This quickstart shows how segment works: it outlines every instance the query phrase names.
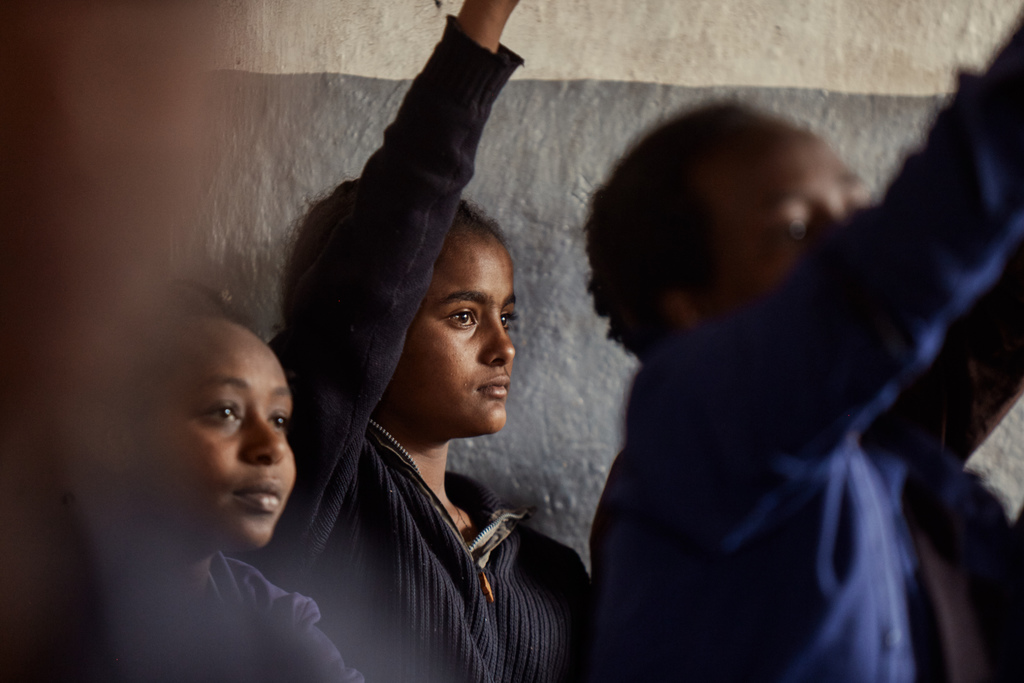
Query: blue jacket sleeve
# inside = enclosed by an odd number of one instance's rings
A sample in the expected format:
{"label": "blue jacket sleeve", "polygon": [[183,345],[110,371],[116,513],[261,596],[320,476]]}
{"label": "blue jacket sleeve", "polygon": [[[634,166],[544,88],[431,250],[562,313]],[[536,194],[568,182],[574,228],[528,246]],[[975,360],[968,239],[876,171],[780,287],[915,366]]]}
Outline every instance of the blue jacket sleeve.
{"label": "blue jacket sleeve", "polygon": [[910,158],[880,206],[857,215],[808,257],[779,291],[748,308],[664,343],[647,358],[632,393],[621,477],[606,503],[613,508],[650,519],[659,527],[706,547],[725,549],[742,542],[746,528],[801,502],[785,494],[786,482],[826,476],[827,455],[868,427],[894,400],[900,389],[936,355],[948,325],[997,280],[1010,252],[1020,240],[1024,222],[1024,34],[1018,33],[983,77],[963,77],[959,94],[937,121],[924,150]]}

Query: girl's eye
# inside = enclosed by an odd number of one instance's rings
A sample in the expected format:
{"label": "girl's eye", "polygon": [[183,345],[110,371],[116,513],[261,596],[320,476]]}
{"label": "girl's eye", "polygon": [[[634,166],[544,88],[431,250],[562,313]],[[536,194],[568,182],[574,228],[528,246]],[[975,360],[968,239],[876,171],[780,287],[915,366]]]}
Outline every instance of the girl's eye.
{"label": "girl's eye", "polygon": [[241,419],[235,408],[230,406],[223,406],[215,409],[211,414],[214,417],[222,421],[235,420]]}
{"label": "girl's eye", "polygon": [[511,326],[518,318],[517,314],[513,312],[503,313],[501,316],[501,323],[504,329],[508,330]]}
{"label": "girl's eye", "polygon": [[790,222],[786,230],[788,237],[794,241],[802,241],[807,235],[808,227],[805,221],[797,219]]}
{"label": "girl's eye", "polygon": [[469,326],[474,322],[474,318],[472,313],[467,311],[462,311],[449,316],[459,324],[465,326]]}
{"label": "girl's eye", "polygon": [[766,241],[770,241],[772,246],[783,245],[789,246],[798,245],[806,241],[812,227],[804,219],[792,219],[775,223],[770,230],[765,233]]}
{"label": "girl's eye", "polygon": [[278,415],[271,417],[271,422],[277,429],[282,430],[286,430],[288,426],[289,422],[289,417],[285,415]]}
{"label": "girl's eye", "polygon": [[242,421],[243,417],[242,413],[238,407],[234,405],[220,405],[211,408],[203,413],[203,419],[204,419],[215,425],[231,425],[236,424]]}

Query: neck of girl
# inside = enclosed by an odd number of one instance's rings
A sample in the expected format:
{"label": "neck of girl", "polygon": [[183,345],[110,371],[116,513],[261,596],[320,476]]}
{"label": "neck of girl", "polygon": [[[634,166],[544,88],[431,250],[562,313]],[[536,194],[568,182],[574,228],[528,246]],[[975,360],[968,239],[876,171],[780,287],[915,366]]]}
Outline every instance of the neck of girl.
{"label": "neck of girl", "polygon": [[413,433],[403,428],[401,424],[392,420],[379,422],[408,453],[415,463],[425,483],[443,504],[448,508],[452,507],[445,489],[445,478],[449,441],[437,441],[430,439],[419,438]]}
{"label": "neck of girl", "polygon": [[186,567],[186,571],[183,575],[186,581],[185,587],[188,592],[197,595],[202,595],[206,589],[210,579],[210,569],[212,556],[208,556],[200,560],[191,563]]}
{"label": "neck of girl", "polygon": [[396,441],[403,447],[415,463],[425,483],[445,508],[464,538],[472,538],[476,531],[468,513],[462,510],[452,503],[448,497],[445,486],[445,477],[449,440],[438,441],[419,437],[412,431],[404,429],[398,420],[389,420],[387,414],[377,417],[378,423],[391,434]]}
{"label": "neck of girl", "polygon": [[188,533],[183,529],[180,520],[175,523],[175,528],[165,533],[157,544],[151,547],[144,553],[147,570],[174,594],[184,597],[189,596],[202,597],[207,589],[210,579],[210,571],[213,558],[216,554],[217,544],[194,533]]}
{"label": "neck of girl", "polygon": [[137,579],[151,591],[156,591],[165,596],[174,596],[188,600],[202,600],[210,580],[210,569],[213,556],[191,552],[183,552],[182,547],[148,547],[143,541],[134,548],[135,554],[129,566]]}

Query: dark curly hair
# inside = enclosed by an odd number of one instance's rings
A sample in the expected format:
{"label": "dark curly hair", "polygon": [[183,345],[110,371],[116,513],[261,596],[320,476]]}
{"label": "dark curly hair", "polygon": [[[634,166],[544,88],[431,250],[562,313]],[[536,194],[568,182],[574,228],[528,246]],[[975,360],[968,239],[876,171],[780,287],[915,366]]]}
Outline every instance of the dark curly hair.
{"label": "dark curly hair", "polygon": [[597,314],[610,318],[608,336],[636,354],[641,351],[646,341],[667,331],[659,309],[659,295],[670,288],[696,289],[711,285],[715,273],[710,242],[710,218],[691,181],[695,168],[715,151],[749,136],[771,136],[795,130],[792,125],[743,105],[724,103],[701,107],[668,122],[647,135],[618,164],[608,182],[594,194],[585,228],[586,248],[592,271],[589,287]]}
{"label": "dark curly hair", "polygon": [[[342,182],[332,191],[313,201],[306,213],[297,221],[293,230],[291,247],[284,269],[282,287],[282,309],[285,322],[290,321],[295,309],[299,282],[310,269],[324,250],[333,231],[351,215],[354,209],[358,190],[358,178]],[[497,222],[491,218],[478,206],[469,200],[461,199],[458,207],[449,234],[468,234],[495,239],[508,251],[508,246],[505,235]]]}

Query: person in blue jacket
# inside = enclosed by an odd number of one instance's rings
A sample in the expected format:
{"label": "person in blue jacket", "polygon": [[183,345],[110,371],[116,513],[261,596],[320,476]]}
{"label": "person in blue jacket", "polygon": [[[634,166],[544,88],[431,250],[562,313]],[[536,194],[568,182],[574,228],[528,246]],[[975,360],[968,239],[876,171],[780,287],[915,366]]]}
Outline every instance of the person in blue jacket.
{"label": "person in blue jacket", "polygon": [[[978,585],[1012,586],[1013,543],[1001,510],[931,433],[889,409],[900,394],[935,358],[950,324],[997,282],[1024,229],[1024,34],[1018,32],[984,76],[963,78],[958,96],[938,118],[924,150],[910,158],[879,206],[868,209],[865,189],[820,139],[791,125],[732,104],[705,108],[657,129],[628,154],[595,197],[586,230],[596,309],[611,318],[610,334],[640,356],[643,364],[629,398],[626,443],[602,499],[594,561],[597,598],[588,680],[985,681],[999,674],[1000,638],[978,597]],[[935,533],[935,517],[948,516],[946,534]]]}

